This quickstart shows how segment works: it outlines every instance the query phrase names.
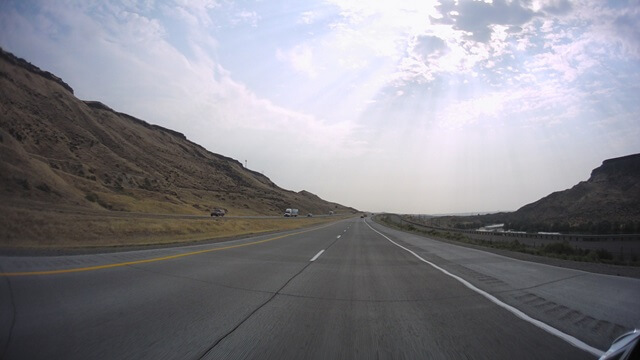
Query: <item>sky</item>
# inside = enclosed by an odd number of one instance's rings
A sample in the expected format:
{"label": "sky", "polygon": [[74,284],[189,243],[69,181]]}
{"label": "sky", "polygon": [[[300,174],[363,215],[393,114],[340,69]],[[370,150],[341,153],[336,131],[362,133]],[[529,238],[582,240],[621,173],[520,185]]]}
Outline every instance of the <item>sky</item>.
{"label": "sky", "polygon": [[640,152],[640,2],[636,0],[442,0],[438,1],[372,0],[266,0],[24,1],[0,0],[0,47],[64,79],[82,100],[98,100],[117,110],[180,132],[212,152],[235,158],[286,189],[311,191],[325,199],[363,210],[429,214],[510,211],[588,179],[591,171],[606,159]]}

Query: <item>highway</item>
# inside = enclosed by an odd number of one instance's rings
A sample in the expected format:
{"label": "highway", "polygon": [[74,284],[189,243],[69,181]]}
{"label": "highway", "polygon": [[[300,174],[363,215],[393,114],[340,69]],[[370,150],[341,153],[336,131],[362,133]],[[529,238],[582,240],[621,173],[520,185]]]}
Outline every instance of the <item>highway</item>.
{"label": "highway", "polygon": [[516,260],[392,230],[367,219],[355,218],[317,227],[212,244],[98,254],[46,257],[0,256],[0,359],[387,359],[593,359],[608,346],[613,336],[627,329],[640,326],[640,280],[587,273]]}

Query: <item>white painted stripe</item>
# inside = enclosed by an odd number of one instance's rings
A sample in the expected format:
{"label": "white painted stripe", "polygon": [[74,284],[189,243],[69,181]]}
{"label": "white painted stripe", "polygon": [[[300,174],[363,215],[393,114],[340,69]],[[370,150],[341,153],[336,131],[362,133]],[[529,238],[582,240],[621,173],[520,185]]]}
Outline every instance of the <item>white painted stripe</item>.
{"label": "white painted stripe", "polygon": [[423,262],[428,264],[436,269],[457,280],[470,289],[483,296],[492,302],[512,313],[518,317],[536,326],[549,333],[558,337],[572,345],[578,348],[588,352],[598,357],[602,356],[604,352],[585,343],[580,340],[553,327],[529,316],[516,308],[501,301],[492,295],[476,287],[467,281],[460,277],[451,273],[429,261],[427,261],[411,250],[395,242],[385,235],[375,229],[368,224],[365,218],[365,223],[374,231],[395,245],[410,253]]}
{"label": "white painted stripe", "polygon": [[341,235],[339,235],[338,234],[337,239],[341,238]]}
{"label": "white painted stripe", "polygon": [[312,262],[316,260],[325,250],[324,249],[320,251],[310,260]]}

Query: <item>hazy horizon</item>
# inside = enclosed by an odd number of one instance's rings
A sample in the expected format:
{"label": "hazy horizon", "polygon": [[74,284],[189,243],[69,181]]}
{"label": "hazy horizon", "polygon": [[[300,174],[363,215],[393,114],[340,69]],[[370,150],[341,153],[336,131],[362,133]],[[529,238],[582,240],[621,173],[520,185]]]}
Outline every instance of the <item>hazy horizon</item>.
{"label": "hazy horizon", "polygon": [[640,153],[640,4],[633,1],[566,0],[416,1],[313,0],[303,3],[283,1],[103,1],[88,3],[37,1],[4,1],[0,3],[0,47],[64,79],[80,99],[101,101],[113,109],[180,132],[210,151],[237,159],[287,189],[309,191],[327,200],[362,210],[420,214],[481,213],[513,210],[585,180],[605,159]]}

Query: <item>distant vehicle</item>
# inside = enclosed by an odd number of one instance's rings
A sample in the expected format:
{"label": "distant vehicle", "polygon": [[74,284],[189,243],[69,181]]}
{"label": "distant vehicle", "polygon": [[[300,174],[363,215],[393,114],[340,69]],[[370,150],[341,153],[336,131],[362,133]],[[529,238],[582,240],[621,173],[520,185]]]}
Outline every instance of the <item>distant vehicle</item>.
{"label": "distant vehicle", "polygon": [[334,215],[334,213],[335,212],[331,211],[330,210],[329,215]]}
{"label": "distant vehicle", "polygon": [[622,335],[615,340],[613,342],[610,348],[600,358],[600,360],[625,360],[640,359],[640,331],[636,329]]}
{"label": "distant vehicle", "polygon": [[313,217],[313,214],[309,213],[308,212],[307,217]]}
{"label": "distant vehicle", "polygon": [[284,217],[297,217],[299,212],[298,209],[288,208],[285,210]]}
{"label": "distant vehicle", "polygon": [[216,208],[212,210],[211,214],[212,218],[213,216],[218,217],[223,217],[225,214],[226,213],[225,210]]}
{"label": "distant vehicle", "polygon": [[365,218],[365,215],[361,215],[361,218]]}

